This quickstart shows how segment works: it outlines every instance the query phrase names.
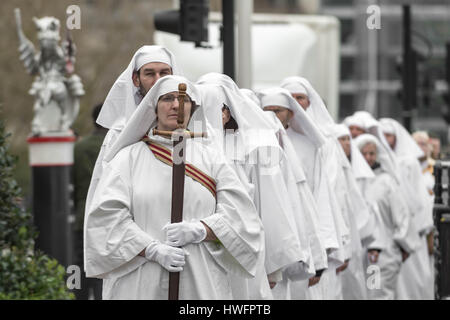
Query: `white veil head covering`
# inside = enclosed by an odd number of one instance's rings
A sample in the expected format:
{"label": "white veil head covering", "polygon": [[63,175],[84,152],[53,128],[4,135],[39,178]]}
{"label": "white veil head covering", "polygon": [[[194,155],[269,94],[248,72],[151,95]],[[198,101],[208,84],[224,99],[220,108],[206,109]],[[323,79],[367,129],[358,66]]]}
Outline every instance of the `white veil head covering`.
{"label": "white veil head covering", "polygon": [[245,96],[251,100],[258,106],[260,107],[260,101],[258,97],[255,92],[249,89],[245,88],[240,88],[240,92]]}
{"label": "white veil head covering", "polygon": [[355,144],[360,151],[363,147],[369,143],[373,143],[376,147],[377,153],[377,161],[380,165],[382,169],[388,173],[393,177],[395,177],[394,172],[395,168],[393,167],[391,162],[390,157],[386,150],[382,145],[378,138],[373,135],[369,134],[362,134],[354,139]]}
{"label": "white veil head covering", "polygon": [[140,48],[137,53],[134,67],[133,71],[138,71],[146,64],[153,62],[158,62],[167,64],[171,67],[174,74],[181,74],[179,67],[176,62],[175,58],[171,51],[161,46],[155,45],[148,45]]}
{"label": "white veil head covering", "polygon": [[[149,129],[155,126],[157,120],[156,109],[159,98],[163,95],[171,92],[178,91],[178,85],[181,83],[185,83],[187,87],[186,93],[191,99],[198,106],[201,101],[201,97],[199,92],[193,83],[181,76],[170,75],[159,79],[146,95],[126,124],[124,128],[111,148],[105,155],[105,161],[109,161],[122,149],[130,145],[139,141],[148,133]],[[199,108],[194,113],[196,113]]]}
{"label": "white veil head covering", "polygon": [[359,127],[364,130],[365,130],[365,127],[361,127],[361,121],[358,117],[354,115],[349,115],[351,116],[347,116],[344,120],[343,123],[348,129],[350,126],[354,126]]}
{"label": "white veil head covering", "polygon": [[[258,103],[252,98],[238,87],[236,83],[227,75],[219,73],[214,72],[210,72],[201,76],[198,80],[196,84],[211,84],[220,85],[228,88],[235,95],[239,97],[244,100],[247,106],[256,110],[255,112],[259,112],[259,101]],[[266,120],[266,124],[272,125],[272,121]],[[273,127],[273,130],[276,130],[276,127]]]}
{"label": "white veil head covering", "polygon": [[393,119],[389,118],[382,118],[378,121],[380,121],[383,132],[393,134],[396,136],[396,142],[394,150],[395,154],[400,157],[405,157],[403,156],[412,157],[417,159],[425,156],[422,150],[406,129],[397,121]]}
{"label": "white veil head covering", "polygon": [[132,79],[133,72],[139,70],[142,65],[152,62],[162,62],[168,64],[172,69],[173,75],[181,75],[182,73],[176,62],[174,55],[167,49],[161,46],[149,45],[145,45],[138,49],[134,55],[128,66],[117,79],[110,90],[104,102],[100,113],[96,121],[100,125],[109,129],[116,129],[121,130],[136,109],[142,99],[137,94],[138,88],[134,86]]}
{"label": "white veil head covering", "polygon": [[412,216],[417,210],[417,208],[421,208],[420,199],[416,196],[417,192],[413,189],[403,171],[399,156],[392,150],[387,141],[382,130],[382,125],[369,113],[365,111],[359,111],[354,114],[363,125],[367,132],[377,137],[379,143],[384,154],[388,156],[384,160],[384,165],[387,170],[395,180],[400,187],[400,191],[408,206],[409,210]]}
{"label": "white veil head covering", "polygon": [[337,124],[333,126],[333,134],[336,138],[340,138],[345,136],[349,136],[351,139],[351,134],[347,126],[346,126],[342,124]]}
{"label": "white veil head covering", "polygon": [[222,85],[233,91],[237,92],[235,91],[239,91],[239,88],[232,78],[227,75],[220,73],[214,72],[210,72],[200,76],[196,83],[199,84],[211,84]]}
{"label": "white veil head covering", "polygon": [[292,129],[298,133],[306,135],[316,147],[322,146],[325,142],[325,138],[311,118],[309,116],[291,95],[287,89],[277,87],[262,90],[256,94],[260,100],[260,107],[263,108],[269,106],[278,106],[286,108],[293,112],[293,116],[289,124]]}
{"label": "white veil head covering", "polygon": [[301,77],[297,77],[293,76],[295,77],[289,77],[284,79],[281,84],[280,87],[287,89],[291,94],[303,94],[308,95],[308,91],[306,87],[298,80],[302,79]]}
{"label": "white veil head covering", "polygon": [[[379,119],[383,133],[388,134],[396,135],[396,131],[394,126],[392,122],[390,121],[386,121],[386,117],[382,119]],[[384,119],[385,121],[381,121]]]}
{"label": "white veil head covering", "polygon": [[389,167],[393,167],[390,171],[397,183],[401,183],[401,178],[398,172],[398,161],[396,156],[393,151],[390,147],[382,131],[380,122],[375,119],[369,112],[365,111],[358,111],[353,114],[353,120],[356,125],[364,129],[366,133],[374,135],[377,139],[383,149],[388,156],[390,160]]}
{"label": "white veil head covering", "polygon": [[359,127],[363,129],[367,132],[369,132],[371,128],[379,126],[378,122],[369,112],[365,111],[356,111],[353,115],[348,117],[344,120],[344,124],[348,127],[352,125],[354,125]]}
{"label": "white veil head covering", "polygon": [[362,155],[359,149],[352,138],[349,129],[343,124],[336,124],[333,128],[333,133],[336,138],[340,138],[346,136],[350,137],[351,152],[350,156],[353,172],[356,179],[369,179],[374,178],[374,174],[372,170]]}
{"label": "white veil head covering", "polygon": [[299,90],[304,89],[309,100],[310,104],[306,111],[321,130],[326,136],[332,136],[332,128],[335,123],[333,119],[329,113],[321,97],[320,96],[307,79],[297,76],[291,76],[293,77],[288,77],[283,80],[280,86],[287,89],[291,93],[304,93],[295,91],[295,90]]}
{"label": "white veil head covering", "polygon": [[[383,131],[387,129],[389,133],[393,132],[396,137],[396,143],[393,151],[398,160],[400,169],[404,169],[409,168],[408,171],[414,168],[414,163],[416,166],[416,174],[407,173],[402,170],[398,170],[403,173],[401,175],[403,186],[401,190],[404,194],[409,208],[412,215],[422,216],[423,209],[428,207],[428,196],[421,172],[418,159],[424,156],[424,152],[423,151],[405,128],[396,120],[389,118],[380,118],[381,127]],[[408,164],[411,160],[413,163]],[[428,224],[428,222],[423,222],[423,223]]]}
{"label": "white veil head covering", "polygon": [[[268,166],[278,164],[281,159],[282,151],[277,142],[273,124],[269,122],[262,110],[253,105],[249,105],[248,101],[240,92],[222,84],[196,84],[201,93],[203,110],[206,119],[214,131],[213,135],[215,143],[223,149],[223,137],[222,108],[224,104],[229,108],[231,116],[234,118],[238,125],[239,138],[244,148],[244,156],[249,156],[255,151],[264,148],[267,153],[259,154],[261,163]],[[266,158],[260,158],[265,155],[269,156]]]}

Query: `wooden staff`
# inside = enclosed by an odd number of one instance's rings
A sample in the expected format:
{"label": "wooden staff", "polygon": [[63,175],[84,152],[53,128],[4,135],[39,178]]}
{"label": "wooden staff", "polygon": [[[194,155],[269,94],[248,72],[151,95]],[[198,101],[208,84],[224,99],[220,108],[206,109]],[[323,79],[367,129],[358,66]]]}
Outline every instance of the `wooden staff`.
{"label": "wooden staff", "polygon": [[[172,158],[173,164],[172,187],[171,219],[171,223],[175,223],[182,222],[183,218],[184,183],[185,179],[185,161],[186,139],[206,136],[206,133],[194,133],[186,131],[184,124],[184,101],[186,94],[186,84],[180,83],[178,87],[179,94],[178,97],[179,106],[177,120],[177,129],[173,131],[163,131],[154,129],[153,134],[172,138],[173,142],[173,147]],[[179,286],[180,272],[169,272],[169,287],[168,300],[178,300],[179,294]]]}
{"label": "wooden staff", "polygon": [[181,129],[184,130],[184,117],[185,119],[184,112],[184,100],[186,96],[186,84],[182,83],[180,83],[178,87],[179,94],[178,97],[179,107],[178,111],[177,124],[177,129]]}

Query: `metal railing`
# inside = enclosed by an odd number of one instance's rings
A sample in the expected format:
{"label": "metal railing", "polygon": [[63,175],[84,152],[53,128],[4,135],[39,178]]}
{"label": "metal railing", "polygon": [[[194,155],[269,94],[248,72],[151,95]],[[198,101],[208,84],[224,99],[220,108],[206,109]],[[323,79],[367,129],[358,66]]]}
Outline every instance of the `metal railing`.
{"label": "metal railing", "polygon": [[433,211],[433,215],[435,227],[434,241],[435,273],[435,299],[450,299],[450,204],[449,199],[450,165],[450,161],[437,161],[434,167],[435,185],[434,189],[435,197],[435,201]]}

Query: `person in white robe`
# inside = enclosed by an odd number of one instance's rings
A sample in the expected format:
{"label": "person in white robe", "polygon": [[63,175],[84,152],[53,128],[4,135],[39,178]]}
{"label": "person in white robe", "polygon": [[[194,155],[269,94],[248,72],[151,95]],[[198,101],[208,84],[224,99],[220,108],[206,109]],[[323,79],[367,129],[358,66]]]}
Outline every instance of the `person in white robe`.
{"label": "person in white robe", "polygon": [[361,122],[357,115],[350,115],[352,116],[348,116],[344,119],[343,124],[348,127],[349,130],[352,138],[354,139],[358,136],[364,133],[366,133],[366,129],[362,125],[361,127]]}
{"label": "person in white robe", "polygon": [[[375,177],[375,176],[372,170],[369,166],[359,150],[355,144],[350,132],[346,125],[340,124],[335,127],[335,133],[338,140],[341,144],[346,155],[350,162],[356,180],[360,191],[363,197],[365,198],[366,193],[368,186],[372,181]],[[369,234],[373,227],[369,221],[366,225],[365,232],[362,231],[361,234],[362,239]]]}
{"label": "person in white robe", "polygon": [[426,131],[415,131],[412,136],[418,145],[422,150],[424,154],[423,157],[420,157],[419,160],[427,189],[429,194],[432,201],[430,202],[434,203],[434,187],[435,183],[434,172],[434,166],[436,162],[431,156],[432,150],[432,146],[430,142],[430,137]]}
{"label": "person in white robe", "polygon": [[178,100],[178,83],[185,83],[187,87],[185,103],[185,124],[189,121],[193,106],[202,100],[194,85],[184,78],[177,76],[167,76],[158,80],[142,101],[123,129],[113,145],[105,155],[105,167],[95,192],[90,210],[86,211],[85,226],[85,266],[88,277],[104,278],[103,299],[167,299],[169,272],[180,272],[179,299],[233,299],[228,275],[233,272],[244,278],[255,277],[258,258],[264,247],[264,230],[256,214],[256,208],[236,174],[224,158],[222,153],[210,147],[207,139],[188,139],[186,145],[186,174],[184,190],[183,219],[182,223],[170,223],[171,210],[172,160],[172,139],[153,134],[153,128],[161,130],[174,130],[177,126]]}
{"label": "person in white robe", "polygon": [[[349,144],[343,148],[350,162],[361,193],[369,209],[370,213],[369,219],[366,221],[363,215],[360,216],[358,227],[363,246],[363,251],[367,252],[371,243],[376,240],[376,247],[381,248],[385,247],[381,234],[381,226],[379,210],[377,204],[373,202],[369,203],[366,199],[370,198],[367,194],[370,186],[373,182],[375,176],[372,170],[354,142],[350,129],[344,124],[335,126],[335,133],[340,143],[344,145]],[[365,133],[365,126],[361,125],[361,121],[354,117],[355,121],[353,122],[356,127],[360,128]],[[367,274],[367,260],[364,256],[364,268]]]}
{"label": "person in white robe", "polygon": [[[353,234],[352,241],[352,246],[353,250],[352,255],[355,259],[350,260],[348,269],[342,272],[343,295],[344,299],[367,299],[367,288],[365,278],[365,268],[364,268],[368,244],[375,240],[376,235],[377,219],[376,207],[371,206],[365,199],[365,193],[368,187],[375,177],[373,172],[352,140],[350,131],[344,124],[334,125],[333,131],[335,136],[341,145],[346,156],[349,160],[351,168],[344,167],[344,172],[346,173],[347,185],[349,192],[352,196],[349,202],[349,206],[355,226],[352,230],[358,230],[358,234]],[[352,174],[349,174],[350,169]]]}
{"label": "person in white robe", "polygon": [[[308,232],[309,247],[312,255],[312,262],[316,270],[325,270],[328,266],[327,257],[325,248],[320,237],[318,215],[316,201],[306,180],[306,176],[302,167],[298,165],[300,161],[281,121],[282,117],[279,119],[280,112],[275,113],[271,107],[276,106],[280,108],[284,106],[290,107],[289,100],[286,100],[285,90],[280,88],[280,91],[273,89],[268,92],[259,92],[260,102],[260,107],[267,107],[265,114],[276,124],[278,128],[276,132],[279,143],[283,150],[284,154],[282,165],[286,184],[289,191],[291,202],[295,204],[295,212],[301,215]],[[280,287],[287,287],[291,299],[307,299],[308,286],[316,285],[320,280],[320,273],[307,280],[292,276],[291,273],[295,266],[288,266],[285,271],[286,276]],[[293,117],[291,122],[295,122],[297,127],[309,128],[308,132],[308,136],[313,140],[319,141],[323,138],[320,132],[306,115],[305,113],[298,109],[294,101],[290,100],[296,111],[292,113]],[[247,93],[251,98],[251,93],[247,92]],[[270,103],[269,107],[266,103]]]}
{"label": "person in white robe", "polygon": [[[408,206],[411,217],[423,209],[423,196],[417,197],[414,189],[412,185],[409,181],[408,171],[403,168],[401,163],[402,159],[397,156],[390,146],[383,132],[381,123],[374,118],[368,111],[356,111],[352,117],[352,123],[357,124],[367,132],[377,137],[387,156],[387,161],[386,166],[389,167],[389,171],[399,185],[399,191],[404,198]],[[409,225],[411,226],[410,234],[417,233],[417,227],[415,223]],[[420,240],[417,235],[417,246],[419,246]]]}
{"label": "person in white robe", "polygon": [[[353,114],[353,123],[359,123],[359,126],[364,129],[364,131],[375,136],[378,140],[386,156],[385,167],[397,183],[399,187],[399,192],[404,199],[408,207],[410,215],[414,216],[416,212],[420,211],[423,205],[422,197],[417,197],[411,183],[409,183],[408,171],[403,168],[399,157],[395,153],[390,146],[383,131],[381,123],[377,120],[367,111],[358,111]],[[419,232],[418,234],[416,223],[410,223],[408,232],[412,238],[416,237],[416,240],[414,248],[418,248],[420,244]]]}
{"label": "person in white robe", "polygon": [[[336,265],[333,270],[344,263],[344,258],[339,255],[333,257],[341,246],[341,238],[336,223],[335,210],[339,209],[335,201],[331,200],[329,183],[324,170],[324,160],[321,147],[325,144],[326,141],[322,134],[311,134],[312,131],[316,132],[320,132],[312,121],[301,121],[302,118],[308,117],[303,109],[297,103],[286,89],[280,88],[268,88],[257,93],[261,103],[261,107],[268,111],[273,111],[287,129],[287,133],[293,145],[301,164],[306,177],[307,182],[313,193],[318,209],[319,232],[322,243],[327,251],[328,257],[327,264],[330,269],[330,261],[336,261]],[[323,279],[327,277],[322,269],[316,267],[317,273],[319,279],[314,279],[314,283],[320,279],[317,285],[312,286],[308,288],[307,293],[308,298],[315,299],[326,299],[329,289],[328,285],[323,285]],[[280,106],[280,94],[283,100],[283,105]]]}
{"label": "person in white robe", "polygon": [[114,143],[130,117],[137,108],[145,95],[151,88],[157,79],[170,74],[177,75],[182,75],[182,71],[176,62],[174,55],[167,49],[163,47],[154,45],[146,45],[141,47],[136,51],[127,67],[116,80],[109,92],[103,104],[102,109],[96,121],[100,125],[105,128],[109,129],[105,137],[98,155],[92,174],[90,186],[88,190],[86,202],[86,210],[89,209],[95,190],[102,173],[104,156]]}
{"label": "person in white robe", "polygon": [[[424,156],[419,159],[421,166],[423,176],[429,195],[429,201],[431,206],[434,206],[434,184],[435,186],[434,170],[435,160],[431,156],[432,150],[432,146],[430,142],[430,137],[426,131],[415,131],[412,136],[424,153]],[[431,276],[432,281],[428,281],[428,284],[425,291],[427,299],[432,299],[434,296],[434,281],[435,277],[434,272],[435,272],[434,267],[435,263],[434,258],[434,228],[427,236],[427,241],[428,253],[430,262]]]}
{"label": "person in white robe", "polygon": [[[218,140],[223,142],[223,149],[229,162],[248,189],[253,199],[264,226],[266,237],[266,256],[264,267],[272,287],[282,280],[282,268],[293,263],[307,262],[309,254],[304,230],[299,231],[295,215],[290,206],[290,202],[279,166],[279,159],[282,151],[277,142],[271,124],[267,122],[263,112],[255,106],[250,104],[240,92],[234,82],[224,74],[210,73],[201,77],[197,82],[202,93],[205,116],[215,130],[221,133]],[[267,291],[262,283],[264,277],[252,279],[248,282],[248,296],[252,299],[263,299],[267,297]],[[246,299],[246,294],[238,293],[244,288],[242,279],[233,278],[235,297]],[[306,266],[303,271],[305,278],[308,274]]]}
{"label": "person in white robe", "polygon": [[344,264],[338,267],[338,274],[331,274],[327,278],[330,282],[328,286],[330,289],[328,299],[342,299],[341,282],[339,273],[347,268],[351,255],[351,228],[349,214],[346,209],[345,196],[342,192],[346,192],[345,179],[342,178],[344,174],[342,167],[348,164],[337,140],[333,135],[332,129],[335,124],[319,95],[307,79],[297,76],[285,78],[280,85],[289,91],[294,99],[306,110],[306,112],[316,124],[325,137],[326,142],[322,149],[329,185],[331,191],[330,196],[331,201],[336,204],[333,206],[337,229],[340,235],[341,249],[334,253],[335,257],[340,256],[337,260],[344,259]]}
{"label": "person in white robe", "polygon": [[434,285],[428,252],[427,237],[434,228],[432,213],[432,204],[429,200],[429,194],[424,180],[419,162],[419,158],[423,157],[424,153],[404,127],[394,119],[386,118],[379,119],[384,134],[391,148],[397,156],[402,174],[406,179],[407,183],[414,192],[414,197],[419,200],[419,205],[412,211],[413,217],[413,222],[419,234],[420,240],[420,245],[407,261],[403,264],[398,280],[396,298],[403,300],[410,300],[433,299],[433,293],[426,289]]}
{"label": "person in white robe", "polygon": [[[265,114],[276,126],[275,132],[280,146],[283,150],[283,157],[280,164],[282,169],[286,184],[289,190],[290,198],[294,200],[298,198],[293,195],[296,192],[291,190],[293,185],[292,180],[296,184],[301,205],[301,209],[293,209],[305,218],[300,218],[300,222],[305,224],[309,239],[309,244],[312,260],[310,264],[313,265],[318,269],[327,269],[327,260],[326,251],[319,234],[319,226],[317,208],[313,194],[306,180],[306,176],[302,167],[298,165],[300,161],[283,125],[274,112],[265,110]],[[309,127],[308,135],[314,140],[320,141],[323,137],[319,131],[305,114],[300,112],[291,121],[298,122],[297,126]],[[248,89],[240,89],[240,91],[262,109],[261,102],[256,93]],[[296,292],[296,290],[291,290],[293,298],[304,297],[304,293]],[[305,291],[308,285],[312,285],[319,280],[310,278],[307,282],[303,281],[304,285],[306,283]],[[296,203],[296,201],[291,202]]]}
{"label": "person in white robe", "polygon": [[416,247],[416,236],[410,232],[410,226],[412,219],[409,213],[408,208],[404,199],[399,191],[399,186],[392,175],[389,155],[376,136],[369,134],[363,134],[354,139],[355,143],[361,151],[368,164],[370,165],[376,176],[366,193],[369,202],[377,204],[380,221],[380,233],[375,240],[368,245],[369,253],[367,262],[369,266],[378,266],[380,270],[370,277],[380,277],[378,282],[375,280],[368,288],[368,295],[369,299],[394,299],[398,278],[402,263],[407,259],[408,255],[414,251]]}

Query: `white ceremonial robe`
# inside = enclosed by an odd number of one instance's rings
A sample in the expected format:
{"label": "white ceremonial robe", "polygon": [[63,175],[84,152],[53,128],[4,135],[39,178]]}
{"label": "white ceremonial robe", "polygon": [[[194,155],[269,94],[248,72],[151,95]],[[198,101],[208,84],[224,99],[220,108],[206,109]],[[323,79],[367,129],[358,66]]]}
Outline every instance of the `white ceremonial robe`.
{"label": "white ceremonial robe", "polygon": [[[429,202],[432,209],[434,205],[434,191],[435,179],[433,175],[429,169],[429,166],[433,166],[434,164],[429,162],[429,160],[427,160],[423,162],[422,161],[421,166],[424,179],[429,195]],[[434,299],[435,283],[435,266],[434,255],[428,253],[430,268],[431,272],[430,277],[431,278],[427,285],[425,291],[425,295],[424,299]]]}
{"label": "white ceremonial robe", "polygon": [[284,274],[283,281],[274,288],[275,295],[279,299],[306,299],[306,292],[308,288],[308,279],[314,275],[316,270],[324,269],[328,268],[326,251],[320,239],[317,217],[318,216],[316,203],[311,191],[307,183],[305,175],[295,150],[285,130],[276,116],[273,112],[266,112],[267,116],[278,125],[279,129],[277,133],[278,139],[283,150],[283,157],[280,165],[283,172],[284,179],[289,191],[289,196],[293,205],[294,210],[297,214],[298,230],[306,233],[309,254],[311,258],[307,261],[309,269],[310,276],[303,278],[305,274],[295,276],[286,270]]}
{"label": "white ceremonial robe", "polygon": [[408,182],[414,188],[416,196],[420,199],[422,207],[417,209],[414,213],[413,220],[416,229],[420,234],[420,243],[416,251],[412,253],[402,266],[397,286],[396,298],[402,300],[412,300],[433,299],[432,291],[428,288],[434,287],[434,280],[432,266],[430,263],[430,258],[428,251],[426,235],[431,231],[434,225],[432,215],[433,208],[419,162],[415,159],[410,157],[401,157],[399,161],[401,165],[402,171]]}
{"label": "white ceremonial robe", "polygon": [[287,158],[283,158],[282,166],[286,183],[291,201],[296,208],[295,211],[298,216],[298,223],[303,225],[298,227],[306,238],[308,254],[310,258],[308,258],[307,265],[292,267],[283,272],[283,281],[273,289],[275,298],[280,300],[285,299],[305,300],[307,291],[309,279],[315,275],[316,269],[323,269],[327,268],[327,257],[325,249],[320,241],[317,218],[317,210],[314,198],[306,182],[306,179],[299,179],[300,181],[296,183],[296,177]]}
{"label": "white ceremonial robe", "polygon": [[[157,159],[145,142],[139,142],[124,148],[105,166],[94,196],[91,210],[86,214],[85,231],[86,276],[104,278],[103,299],[167,299],[169,272],[157,263],[137,255],[153,240],[165,242],[165,233],[162,228],[170,222],[171,204],[172,167]],[[197,167],[216,181],[216,197],[200,183],[187,176],[185,178],[183,221],[202,221],[210,227],[220,242],[204,241],[198,244],[189,244],[183,247],[190,254],[186,256],[186,263],[180,275],[179,299],[232,299],[229,277],[229,273],[236,273],[243,277],[252,278],[256,273],[256,265],[264,246],[264,234],[261,223],[257,218],[254,205],[238,178],[221,154],[210,148],[190,139],[187,143],[187,162]],[[171,151],[172,141],[159,137],[151,137]]]}
{"label": "white ceremonial robe", "polygon": [[[400,247],[411,253],[416,247],[416,240],[415,235],[409,233],[411,220],[407,205],[400,194],[398,185],[391,176],[380,168],[374,170],[376,177],[367,190],[368,201],[376,204],[379,211],[380,234],[376,237],[381,237],[384,239],[376,239],[368,248],[381,249],[376,243],[381,240],[384,244],[376,264],[380,269],[380,288],[374,287],[368,288],[368,299],[387,299],[392,300],[395,296],[395,291],[402,262],[402,256]],[[373,263],[367,262],[371,265]]]}
{"label": "white ceremonial robe", "polygon": [[296,132],[289,127],[286,131],[299,159],[306,177],[306,180],[313,194],[317,207],[318,218],[321,241],[327,251],[336,251],[339,247],[339,242],[337,238],[335,223],[329,197],[329,192],[323,160],[319,151],[309,140],[305,135]]}
{"label": "white ceremonial robe", "polygon": [[[328,268],[326,250],[320,236],[319,230],[318,211],[317,205],[311,190],[308,184],[305,173],[292,143],[286,131],[277,117],[273,112],[264,112],[268,117],[272,121],[278,126],[277,137],[283,153],[280,165],[286,185],[293,203],[294,212],[296,212],[297,222],[299,232],[302,230],[307,233],[308,252],[310,253],[310,260],[307,262],[317,270]],[[294,195],[297,194],[298,198]],[[302,238],[301,234],[299,237]]]}
{"label": "white ceremonial robe", "polygon": [[[341,277],[342,291],[342,298],[346,300],[363,300],[367,299],[367,293],[364,268],[364,260],[366,252],[361,237],[361,232],[365,227],[369,218],[370,213],[368,208],[358,189],[357,184],[352,172],[351,165],[347,162],[342,165],[344,177],[341,178],[342,187],[336,189],[337,195],[343,205],[342,211],[347,213],[348,222],[351,233],[351,240],[352,256],[346,269],[337,275]],[[373,239],[372,233],[365,238]]]}
{"label": "white ceremonial robe", "polygon": [[[323,157],[326,161],[326,169],[330,187],[330,198],[337,204],[333,206],[334,210],[334,215],[339,236],[340,246],[339,255],[333,256],[336,260],[351,260],[353,250],[352,245],[352,236],[355,241],[360,241],[359,237],[355,235],[358,231],[351,228],[355,225],[349,205],[350,202],[346,178],[343,166],[349,164],[337,139],[331,136],[322,148],[323,152]],[[341,273],[337,274],[330,271],[330,275],[326,278],[330,281],[327,299],[343,299],[342,284],[342,277]]]}
{"label": "white ceremonial robe", "polygon": [[[367,207],[369,214],[368,221],[367,219],[366,223],[358,224],[358,229],[361,225],[360,236],[365,254],[369,245],[375,243],[381,248],[385,248],[385,243],[380,235],[381,231],[380,229],[382,226],[378,207],[375,202],[369,202],[368,199],[370,198],[367,193],[370,187],[374,180],[374,178],[369,179],[365,178],[356,178],[357,186],[361,194],[364,201],[365,207]],[[356,208],[360,207],[362,204],[358,201],[353,203]],[[365,257],[362,261],[366,261]],[[356,211],[360,212],[359,210]]]}
{"label": "white ceremonial robe", "polygon": [[[296,175],[292,169],[285,152],[280,165],[282,170],[290,202],[292,206],[295,217],[297,228],[302,245],[302,250],[305,252],[306,260],[301,262],[297,262],[285,268],[283,274],[283,279],[273,290],[275,298],[279,300],[295,299],[304,298],[306,294],[308,280],[315,275],[316,267],[323,269],[327,267],[327,260],[326,251],[320,242],[318,232],[317,213],[314,204],[314,199],[307,185],[305,176],[300,169],[300,175]],[[285,144],[290,141],[284,141]]]}
{"label": "white ceremonial robe", "polygon": [[[243,145],[238,131],[232,134],[228,132],[225,136],[225,154],[230,164],[253,199],[265,230],[265,254],[264,269],[267,274],[262,273],[263,268],[259,267],[259,277],[248,280],[248,294],[250,299],[271,299],[272,293],[267,291],[268,285],[267,275],[273,275],[275,280],[280,278],[282,268],[294,262],[306,260],[306,253],[303,247],[305,243],[299,239],[299,234],[284,181],[279,166],[275,166],[267,172],[251,159],[243,153]],[[239,288],[245,281],[240,281],[233,276],[233,294],[245,299],[245,291]]]}
{"label": "white ceremonial robe", "polygon": [[349,250],[344,250],[349,244],[349,231],[346,227],[336,198],[331,189],[329,175],[334,175],[337,171],[327,163],[326,159],[333,154],[334,150],[330,147],[329,140],[325,145],[320,148],[316,148],[305,135],[296,132],[289,127],[286,131],[296,151],[305,172],[307,181],[312,191],[317,204],[319,217],[318,216],[320,234],[328,255],[328,268],[323,273],[319,283],[309,288],[307,292],[307,298],[316,300],[325,299],[333,299],[335,295],[333,289],[336,285],[337,278],[335,269],[341,265],[348,257]]}
{"label": "white ceremonial robe", "polygon": [[[232,294],[234,300],[272,300],[273,298],[272,292],[270,288],[265,267],[265,250],[263,251],[257,262],[256,276],[252,279],[248,279],[234,274],[230,274],[230,282]],[[245,188],[251,199],[254,199],[255,193],[255,186],[249,182],[248,173],[244,165],[239,165],[237,159],[245,159],[244,151],[241,144],[237,146],[233,143],[240,143],[232,136],[226,135],[228,136],[224,136],[224,146],[226,146],[228,151],[225,155],[230,166],[235,172]],[[259,214],[255,211],[255,215],[260,219]]]}
{"label": "white ceremonial robe", "polygon": [[104,157],[107,152],[112,146],[121,132],[121,130],[114,129],[110,129],[105,136],[96,161],[92,174],[91,180],[88,191],[86,201],[85,207],[85,211],[89,211],[92,200],[94,194],[103,171],[104,163]]}

